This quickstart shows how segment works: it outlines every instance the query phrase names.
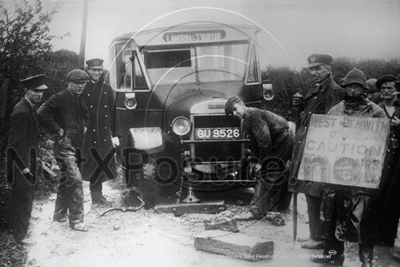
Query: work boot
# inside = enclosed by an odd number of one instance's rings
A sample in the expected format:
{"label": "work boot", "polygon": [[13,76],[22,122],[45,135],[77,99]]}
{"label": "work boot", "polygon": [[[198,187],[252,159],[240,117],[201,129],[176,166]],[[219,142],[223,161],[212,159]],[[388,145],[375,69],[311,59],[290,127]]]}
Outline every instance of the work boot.
{"label": "work boot", "polygon": [[324,248],[324,241],[318,241],[311,239],[309,241],[301,243],[301,247],[307,249],[320,249]]}
{"label": "work boot", "polygon": [[332,255],[328,255],[322,254],[320,255],[312,255],[310,258],[311,261],[323,264],[325,265],[342,266],[344,262],[344,258],[345,258],[343,254]]}
{"label": "work boot", "polygon": [[359,244],[359,258],[362,263],[361,267],[372,267],[373,253],[373,245],[367,244]]}
{"label": "work boot", "polygon": [[91,197],[93,206],[94,205],[105,205],[109,204],[109,203],[105,197],[103,196],[101,191],[99,192],[91,192]]}
{"label": "work boot", "polygon": [[67,220],[68,216],[66,213],[56,213],[56,211],[53,215],[53,221],[61,222],[65,222]]}

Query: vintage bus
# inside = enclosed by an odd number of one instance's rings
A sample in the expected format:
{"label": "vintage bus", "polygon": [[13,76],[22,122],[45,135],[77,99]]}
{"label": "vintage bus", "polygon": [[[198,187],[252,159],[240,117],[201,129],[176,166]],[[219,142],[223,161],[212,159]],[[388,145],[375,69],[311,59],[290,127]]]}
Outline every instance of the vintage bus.
{"label": "vintage bus", "polygon": [[241,129],[241,121],[225,116],[224,108],[226,101],[230,96],[237,95],[242,98],[247,105],[262,108],[273,93],[271,85],[262,81],[258,56],[257,27],[245,25],[228,25],[216,23],[200,22],[180,24],[170,27],[147,30],[123,35],[114,39],[110,47],[110,52],[112,65],[110,69],[110,82],[116,93],[117,111],[124,133],[122,146],[128,167],[134,163],[143,163],[143,172],[139,177],[133,168],[126,168],[126,177],[128,184],[136,184],[137,177],[154,181],[158,188],[174,188],[171,192],[177,192],[177,196],[182,198],[193,190],[218,190],[223,187],[237,185],[251,185],[253,180],[247,175],[248,161],[246,155],[246,144],[248,140]]}

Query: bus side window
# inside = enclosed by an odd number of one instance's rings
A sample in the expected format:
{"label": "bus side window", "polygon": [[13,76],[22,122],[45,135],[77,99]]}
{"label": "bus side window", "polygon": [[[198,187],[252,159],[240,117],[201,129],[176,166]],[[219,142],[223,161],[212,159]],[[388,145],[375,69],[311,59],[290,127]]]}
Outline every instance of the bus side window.
{"label": "bus side window", "polygon": [[143,72],[138,61],[137,57],[134,57],[133,62],[134,66],[133,69],[133,73],[134,81],[133,79],[134,85],[134,89],[149,89],[146,82]]}
{"label": "bus side window", "polygon": [[259,82],[258,65],[257,59],[255,51],[255,46],[253,45],[252,47],[250,56],[249,61],[248,70],[246,80],[246,84],[251,83],[257,83]]}

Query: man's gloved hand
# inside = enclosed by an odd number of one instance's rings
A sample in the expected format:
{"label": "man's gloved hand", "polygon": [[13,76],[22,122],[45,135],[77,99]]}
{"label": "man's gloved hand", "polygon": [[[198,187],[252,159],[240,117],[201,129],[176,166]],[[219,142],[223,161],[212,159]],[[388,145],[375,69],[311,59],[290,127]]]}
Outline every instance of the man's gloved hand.
{"label": "man's gloved hand", "polygon": [[120,146],[120,144],[119,137],[112,137],[112,142],[114,146]]}
{"label": "man's gloved hand", "polygon": [[21,171],[23,175],[24,175],[28,182],[32,183],[30,184],[35,184],[36,182],[36,177],[31,173],[29,168],[26,168]]}
{"label": "man's gloved hand", "polygon": [[250,163],[250,166],[249,173],[251,177],[255,177],[257,175],[261,168],[261,165],[258,163]]}

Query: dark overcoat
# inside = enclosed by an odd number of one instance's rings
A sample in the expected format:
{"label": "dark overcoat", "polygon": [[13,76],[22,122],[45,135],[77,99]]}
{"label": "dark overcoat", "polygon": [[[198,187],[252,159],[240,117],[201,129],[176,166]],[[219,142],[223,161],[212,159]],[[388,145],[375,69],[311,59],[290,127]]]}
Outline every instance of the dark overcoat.
{"label": "dark overcoat", "polygon": [[[92,177],[98,167],[98,163],[93,156],[90,150],[95,149],[102,158],[105,159],[107,154],[114,148],[111,137],[121,137],[122,135],[120,128],[119,120],[116,116],[115,108],[116,108],[114,92],[110,85],[101,80],[97,82],[91,82],[87,84],[83,93],[82,94],[82,98],[88,107],[89,110],[90,122],[85,138],[84,156],[86,161],[83,165],[83,179],[89,181],[89,180],[98,179],[98,177]],[[107,177],[103,171],[99,180],[103,182],[109,179],[116,178],[116,161],[113,157],[108,164],[109,169],[113,172],[113,177]]]}
{"label": "dark overcoat", "polygon": [[35,112],[31,104],[23,97],[20,102],[15,106],[12,112],[10,119],[10,127],[9,132],[8,147],[14,149],[17,153],[23,162],[26,167],[30,168],[29,159],[30,159],[29,152],[30,148],[38,149],[37,125]]}
{"label": "dark overcoat", "polygon": [[[385,161],[383,167],[380,188],[380,201],[381,205],[380,212],[381,210],[379,230],[380,228],[380,241],[390,246],[392,246],[397,235],[397,231],[400,214],[400,210],[398,207],[398,203],[400,203],[400,181],[399,177],[400,173],[400,168],[398,163],[400,151],[399,144],[398,144],[400,136],[400,125],[395,126],[391,125],[390,134],[387,145],[387,149],[385,157]],[[389,119],[393,119],[395,117],[400,118],[400,107],[398,102],[395,102],[394,107],[395,107],[395,111],[393,115],[389,115],[384,104],[382,102],[379,106],[384,110],[386,115]]]}
{"label": "dark overcoat", "polygon": [[295,145],[293,151],[292,166],[290,183],[292,184],[289,190],[293,192],[303,193],[314,196],[320,196],[320,183],[298,180],[297,179],[298,174],[303,153],[305,145],[305,141],[308,129],[308,127],[312,114],[326,114],[329,110],[343,99],[345,95],[345,90],[336,83],[331,76],[318,86],[314,86],[308,90],[305,95],[303,104],[301,107],[300,120],[298,124],[295,139]]}
{"label": "dark overcoat", "polygon": [[[35,111],[30,103],[23,97],[20,102],[13,109],[10,119],[10,125],[8,143],[8,149],[14,149],[17,155],[22,161],[25,166],[34,174],[34,170],[30,163],[30,150],[31,148],[35,149],[38,155],[38,146],[37,127]],[[34,196],[33,184],[37,182],[34,180],[29,180],[16,168],[14,168],[14,175],[8,179],[12,186],[12,198],[10,219],[10,226],[13,231],[16,238],[22,238],[27,234]],[[36,161],[36,158],[32,159]]]}

